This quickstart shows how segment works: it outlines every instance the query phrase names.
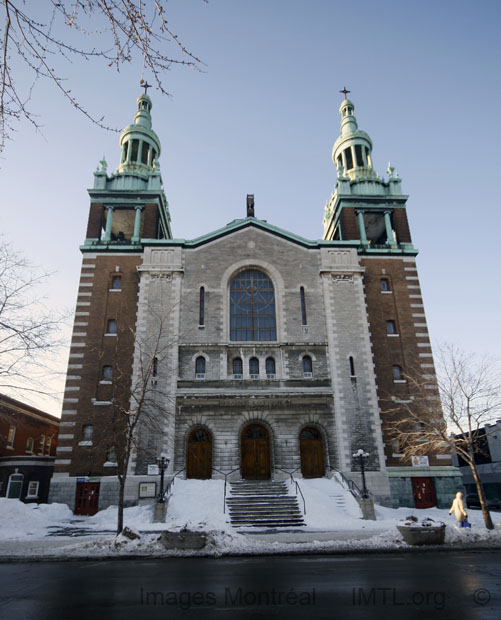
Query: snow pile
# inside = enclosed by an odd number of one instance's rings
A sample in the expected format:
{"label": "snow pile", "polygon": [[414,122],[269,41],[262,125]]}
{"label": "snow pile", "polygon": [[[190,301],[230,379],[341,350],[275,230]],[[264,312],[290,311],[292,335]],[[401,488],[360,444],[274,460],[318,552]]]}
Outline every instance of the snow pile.
{"label": "snow pile", "polygon": [[0,498],[0,519],[2,526],[0,529],[0,539],[19,539],[28,537],[43,536],[47,535],[47,528],[60,523],[66,519],[73,517],[73,514],[66,504],[26,504],[16,499]]}

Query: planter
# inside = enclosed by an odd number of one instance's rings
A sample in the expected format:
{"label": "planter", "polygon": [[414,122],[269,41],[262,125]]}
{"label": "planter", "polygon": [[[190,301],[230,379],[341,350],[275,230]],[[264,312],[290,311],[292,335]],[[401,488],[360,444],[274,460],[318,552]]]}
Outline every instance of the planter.
{"label": "planter", "polygon": [[445,535],[445,524],[434,526],[402,525],[397,525],[397,529],[402,535],[405,542],[410,545],[436,545],[444,543]]}

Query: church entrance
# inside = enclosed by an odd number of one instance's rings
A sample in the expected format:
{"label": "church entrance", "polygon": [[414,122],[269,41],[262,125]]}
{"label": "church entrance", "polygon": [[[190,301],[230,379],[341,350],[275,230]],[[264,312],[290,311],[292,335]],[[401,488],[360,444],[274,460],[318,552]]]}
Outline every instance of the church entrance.
{"label": "church entrance", "polygon": [[267,430],[264,426],[257,424],[251,424],[244,428],[241,439],[242,459],[241,463],[242,475],[242,479],[259,480],[269,479],[271,474],[270,465],[270,449],[269,434]]}
{"label": "church entrance", "polygon": [[301,472],[304,478],[310,478],[323,477],[325,472],[324,467],[323,451],[322,438],[320,433],[316,428],[308,427],[301,430],[300,436]]}
{"label": "church entrance", "polygon": [[210,433],[204,429],[195,429],[190,434],[188,438],[187,449],[187,478],[204,479],[210,479],[212,474],[212,438]]}

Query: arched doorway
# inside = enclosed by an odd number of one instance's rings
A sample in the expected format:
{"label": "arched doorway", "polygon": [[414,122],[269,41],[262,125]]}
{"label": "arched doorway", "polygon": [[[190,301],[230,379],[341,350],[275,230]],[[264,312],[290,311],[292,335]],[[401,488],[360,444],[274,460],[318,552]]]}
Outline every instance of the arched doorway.
{"label": "arched doorway", "polygon": [[242,451],[241,458],[242,478],[246,479],[255,480],[269,479],[271,474],[270,465],[270,449],[269,434],[266,428],[259,424],[250,424],[244,428],[241,438],[241,447]]}
{"label": "arched doorway", "polygon": [[300,436],[301,471],[304,478],[324,477],[324,464],[322,438],[320,431],[313,427],[306,427],[301,431]]}
{"label": "arched doorway", "polygon": [[210,432],[204,429],[195,429],[189,434],[187,445],[187,478],[203,479],[207,479],[211,478],[212,470],[212,438]]}

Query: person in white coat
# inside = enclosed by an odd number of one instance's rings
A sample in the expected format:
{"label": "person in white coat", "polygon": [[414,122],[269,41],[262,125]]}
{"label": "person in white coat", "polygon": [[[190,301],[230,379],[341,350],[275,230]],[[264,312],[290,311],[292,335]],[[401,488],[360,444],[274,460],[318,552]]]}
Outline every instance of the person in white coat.
{"label": "person in white coat", "polygon": [[464,506],[463,499],[463,493],[457,492],[456,496],[452,503],[449,513],[450,516],[454,511],[454,514],[458,523],[459,527],[464,527],[464,524],[467,520],[468,516]]}

